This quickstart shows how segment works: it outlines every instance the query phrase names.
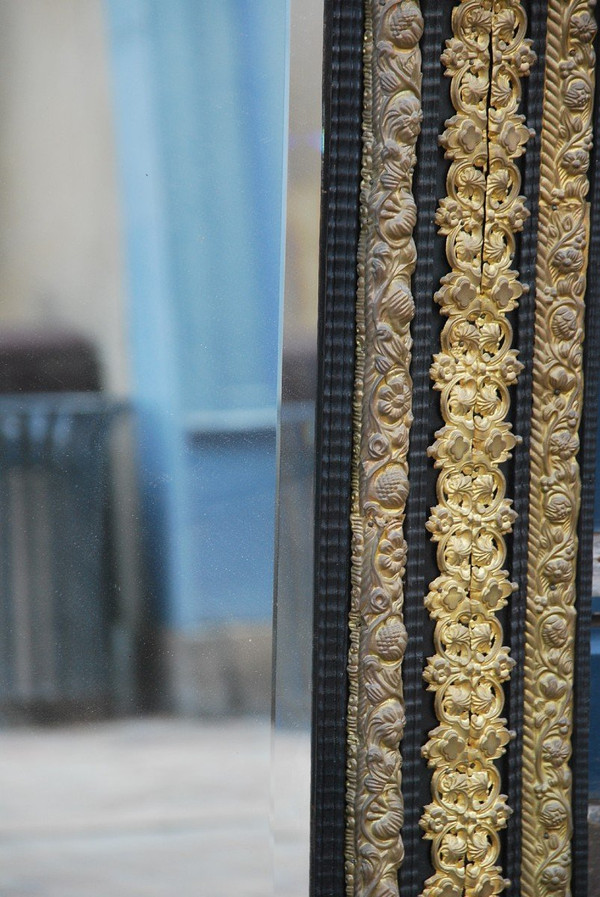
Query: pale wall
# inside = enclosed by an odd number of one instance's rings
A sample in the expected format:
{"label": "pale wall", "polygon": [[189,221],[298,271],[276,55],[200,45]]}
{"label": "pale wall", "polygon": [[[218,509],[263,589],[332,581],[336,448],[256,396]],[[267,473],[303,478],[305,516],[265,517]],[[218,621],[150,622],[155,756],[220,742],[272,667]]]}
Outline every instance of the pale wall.
{"label": "pale wall", "polygon": [[91,338],[99,348],[106,374],[106,386],[114,392],[125,393],[128,387],[125,320],[125,294],[118,205],[117,172],[114,147],[109,59],[102,0],[0,0],[0,326],[31,324],[45,328],[70,327]]}

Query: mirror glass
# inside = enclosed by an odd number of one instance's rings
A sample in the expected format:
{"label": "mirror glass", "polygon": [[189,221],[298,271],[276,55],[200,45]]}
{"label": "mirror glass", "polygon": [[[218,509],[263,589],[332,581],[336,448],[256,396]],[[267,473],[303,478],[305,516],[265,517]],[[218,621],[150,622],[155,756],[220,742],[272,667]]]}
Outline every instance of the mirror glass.
{"label": "mirror glass", "polygon": [[[0,0],[0,723],[0,891],[4,897],[134,897],[264,895],[273,889],[270,822],[273,582],[275,521],[278,354],[281,298],[289,13],[286,0]],[[290,178],[297,195],[292,272],[302,296],[316,297],[316,247],[305,253],[318,211],[312,194]],[[301,90],[290,113],[292,148],[318,165],[318,126],[304,126]],[[288,691],[306,746],[309,643],[301,642],[297,692]],[[320,106],[320,51],[310,55],[310,104]],[[321,14],[313,2],[300,16],[320,47]],[[300,310],[297,350],[304,366],[305,311]],[[311,417],[303,407],[297,424],[308,447]],[[284,762],[300,757],[292,738]],[[305,590],[299,614],[309,613],[310,595]],[[298,786],[302,808],[309,793]]]}
{"label": "mirror glass", "polygon": [[285,289],[282,322],[282,366],[279,435],[278,526],[277,530],[275,678],[273,773],[275,861],[275,894],[293,897],[307,897],[309,890],[310,829],[310,752],[313,574],[315,450],[314,433],[317,368],[317,325],[322,124],[322,103],[323,0],[291,0],[289,142],[286,199]]}

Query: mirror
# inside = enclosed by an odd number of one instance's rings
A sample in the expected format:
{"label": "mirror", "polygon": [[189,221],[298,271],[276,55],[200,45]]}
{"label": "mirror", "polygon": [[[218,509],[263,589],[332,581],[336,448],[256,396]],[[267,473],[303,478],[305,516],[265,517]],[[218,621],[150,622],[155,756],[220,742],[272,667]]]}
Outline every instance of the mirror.
{"label": "mirror", "polygon": [[273,797],[273,811],[275,894],[290,897],[305,897],[309,894],[310,842],[311,695],[313,627],[313,566],[315,462],[315,412],[317,381],[317,321],[321,185],[323,28],[324,0],[290,0],[290,92],[286,210],[285,295],[282,320],[282,363],[279,420],[277,547],[275,603]]}
{"label": "mirror", "polygon": [[[107,895],[265,894],[273,887],[270,839],[273,549],[275,529],[276,436],[286,134],[289,12],[285,0],[210,4],[179,0],[4,0],[0,5],[0,154],[2,227],[0,234],[0,710],[2,720],[0,890],[5,896],[88,897]],[[313,370],[317,288],[322,4],[291,4],[292,61],[287,204],[286,290],[292,298],[284,316],[284,343],[298,363],[284,361],[281,445],[284,456],[293,431],[298,454],[281,473],[279,540],[304,578],[279,567],[276,755],[282,761],[273,776],[280,861],[289,894],[304,894],[308,871],[311,466],[313,391],[304,379]],[[288,487],[297,489],[303,507],[297,509]]]}

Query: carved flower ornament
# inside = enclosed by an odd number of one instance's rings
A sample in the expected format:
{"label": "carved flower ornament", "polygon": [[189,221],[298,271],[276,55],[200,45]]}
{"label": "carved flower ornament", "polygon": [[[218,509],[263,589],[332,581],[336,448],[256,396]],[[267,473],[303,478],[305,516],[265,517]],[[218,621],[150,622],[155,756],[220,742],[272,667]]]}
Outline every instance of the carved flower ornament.
{"label": "carved flower ornament", "polygon": [[405,539],[401,528],[390,528],[380,542],[378,548],[378,556],[379,564],[387,576],[397,576],[403,572],[406,564],[407,548]]}
{"label": "carved flower ornament", "polygon": [[417,211],[415,202],[410,194],[394,193],[384,200],[381,209],[380,231],[392,242],[405,240],[411,236],[417,219]]}
{"label": "carved flower ornament", "polygon": [[417,4],[408,0],[392,8],[384,25],[384,32],[387,32],[397,47],[403,50],[408,50],[416,46],[423,33],[424,25],[422,14]]}
{"label": "carved flower ornament", "polygon": [[[561,340],[572,340],[578,331],[578,323],[577,316],[571,307],[564,305],[556,309],[552,316],[551,323],[552,333]],[[587,160],[588,155],[584,154]]]}
{"label": "carved flower ornament", "polygon": [[410,144],[415,142],[420,132],[423,115],[420,102],[414,94],[406,94],[400,96],[387,114],[390,127],[394,134],[395,138],[398,142]]}
{"label": "carved flower ornament", "polygon": [[597,31],[597,25],[593,15],[589,11],[585,11],[580,14],[572,17],[571,22],[571,31],[574,37],[584,42],[589,43],[593,41]]}
{"label": "carved flower ornament", "polygon": [[410,408],[411,404],[411,391],[409,385],[404,378],[398,377],[399,378],[393,379],[379,390],[378,407],[379,413],[393,422],[397,422],[403,418]]}
{"label": "carved flower ornament", "polygon": [[376,636],[376,643],[381,657],[385,660],[398,660],[403,657],[407,642],[407,634],[403,622],[398,618],[390,618],[379,629]]}
{"label": "carved flower ornament", "polygon": [[565,104],[570,108],[575,110],[579,110],[586,107],[591,98],[591,90],[589,84],[581,78],[574,78],[567,84],[563,95]]}
{"label": "carved flower ornament", "polygon": [[388,315],[395,322],[397,326],[408,324],[414,315],[415,308],[414,299],[406,287],[401,283],[396,290],[385,300],[385,308]]}
{"label": "carved flower ornament", "polygon": [[542,806],[540,813],[540,817],[542,821],[548,828],[552,829],[559,828],[563,824],[567,817],[567,813],[563,805],[557,800],[547,800]]}

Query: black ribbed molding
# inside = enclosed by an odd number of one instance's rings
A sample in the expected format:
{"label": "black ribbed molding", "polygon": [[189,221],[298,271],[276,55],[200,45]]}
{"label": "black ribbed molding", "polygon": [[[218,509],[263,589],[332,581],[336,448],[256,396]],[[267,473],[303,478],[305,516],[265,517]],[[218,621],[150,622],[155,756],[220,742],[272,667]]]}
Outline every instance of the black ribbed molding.
{"label": "black ribbed molding", "polygon": [[433,389],[429,371],[443,321],[433,297],[447,268],[444,239],[437,234],[435,214],[439,200],[445,193],[446,162],[438,142],[446,118],[453,114],[449,99],[449,81],[443,75],[440,56],[444,41],[450,34],[450,3],[445,7],[436,0],[421,0],[425,28],[421,41],[422,61],[422,100],[423,122],[418,142],[414,186],[419,213],[414,235],[417,251],[417,262],[412,284],[415,303],[415,315],[411,327],[413,342],[411,370],[414,420],[411,429],[408,461],[410,490],[407,502],[405,530],[408,549],[404,596],[404,613],[408,639],[403,665],[404,694],[407,723],[401,747],[403,762],[402,785],[405,813],[403,831],[405,858],[399,873],[400,893],[406,897],[418,897],[426,878],[433,873],[430,842],[425,842],[419,823],[424,805],[430,801],[430,773],[420,751],[429,731],[437,725],[431,693],[427,692],[423,676],[426,657],[433,653],[432,625],[424,605],[424,598],[430,582],[437,574],[435,548],[425,528],[430,509],[436,502],[436,473],[426,451],[434,441],[434,431],[443,424],[439,411],[439,396]]}
{"label": "black ribbed molding", "polygon": [[516,262],[522,284],[530,288],[522,295],[517,312],[513,314],[514,344],[524,367],[519,377],[514,395],[513,428],[522,441],[514,450],[514,459],[510,472],[511,493],[517,515],[510,544],[511,576],[517,587],[510,600],[505,628],[515,663],[507,689],[507,714],[510,728],[517,736],[509,745],[504,769],[508,801],[513,813],[504,834],[505,852],[504,867],[511,884],[507,891],[507,897],[518,897],[520,890],[521,836],[521,759],[522,755],[524,639],[527,586],[530,469],[529,462],[532,404],[532,382],[535,321],[535,296],[542,106],[544,79],[547,0],[525,0],[524,4],[528,15],[529,33],[538,59],[527,77],[522,79],[523,95],[522,108],[527,124],[536,133],[527,145],[522,166],[522,192],[526,197],[530,214],[519,241]]}
{"label": "black ribbed molding", "polygon": [[316,541],[313,707],[313,757],[311,863],[311,897],[342,897],[345,889],[344,862],[345,812],[348,620],[350,588],[350,525],[353,391],[361,155],[363,11],[362,0],[330,0],[326,4],[324,47],[324,121],[325,139],[322,193],[318,400],[317,415]]}

